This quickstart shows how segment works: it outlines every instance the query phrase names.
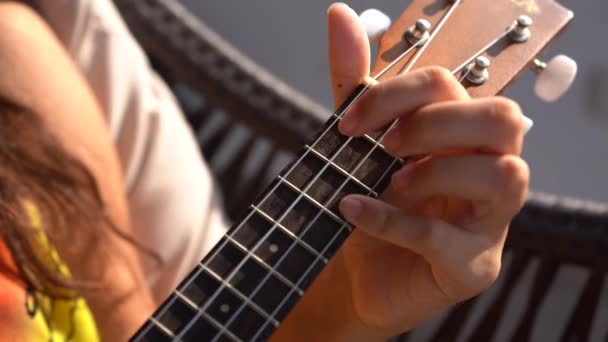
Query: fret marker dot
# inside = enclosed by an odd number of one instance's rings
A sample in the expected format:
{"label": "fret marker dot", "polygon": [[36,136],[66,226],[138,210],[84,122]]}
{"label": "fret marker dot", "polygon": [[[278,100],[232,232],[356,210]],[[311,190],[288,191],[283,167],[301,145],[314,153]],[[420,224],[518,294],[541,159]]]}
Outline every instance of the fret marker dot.
{"label": "fret marker dot", "polygon": [[279,251],[279,248],[277,244],[272,244],[269,246],[269,250],[271,253],[275,253]]}
{"label": "fret marker dot", "polygon": [[220,307],[220,311],[223,313],[228,313],[230,310],[230,306],[227,304],[222,304]]}

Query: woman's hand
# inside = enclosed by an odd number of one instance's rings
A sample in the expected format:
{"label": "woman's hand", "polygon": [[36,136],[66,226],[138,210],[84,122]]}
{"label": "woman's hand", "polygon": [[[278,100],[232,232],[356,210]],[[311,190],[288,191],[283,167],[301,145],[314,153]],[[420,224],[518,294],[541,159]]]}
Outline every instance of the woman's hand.
{"label": "woman's hand", "polygon": [[[512,101],[499,97],[472,99],[448,70],[437,67],[419,69],[373,86],[345,115],[339,126],[342,134],[356,136],[376,131],[398,118],[400,123],[387,134],[384,143],[387,150],[397,156],[423,156],[395,173],[387,190],[378,200],[358,195],[346,196],[341,203],[342,214],[357,228],[320,277],[288,322],[307,319],[303,313],[308,310],[309,331],[321,324],[328,339],[363,340],[380,339],[411,329],[456,303],[476,295],[491,285],[499,275],[502,252],[510,220],[521,209],[526,197],[529,177],[527,165],[519,156],[527,124],[518,105]],[[330,57],[333,90],[338,106],[369,73],[370,55],[367,39],[355,13],[345,5],[333,5],[329,11]],[[309,316],[325,317],[317,320]]]}
{"label": "woman's hand", "polygon": [[447,70],[436,68],[425,68],[385,82],[369,91],[340,124],[341,130],[349,136],[372,132],[398,117],[400,123],[386,135],[385,144],[387,150],[398,156],[425,156],[407,165],[393,175],[390,185],[379,200],[357,195],[346,196],[341,203],[342,214],[357,228],[342,249],[343,264],[350,278],[353,308],[357,316],[366,325],[395,332],[411,328],[455,303],[474,296],[492,284],[500,271],[501,255],[509,223],[524,203],[528,184],[528,168],[519,157],[524,130],[521,112],[516,104],[503,98],[470,99]]}

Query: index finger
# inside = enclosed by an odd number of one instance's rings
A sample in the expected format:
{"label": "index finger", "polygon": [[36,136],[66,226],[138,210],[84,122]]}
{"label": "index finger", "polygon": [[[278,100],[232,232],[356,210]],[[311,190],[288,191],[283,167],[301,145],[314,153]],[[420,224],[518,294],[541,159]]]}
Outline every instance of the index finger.
{"label": "index finger", "polygon": [[371,87],[351,108],[344,116],[339,124],[339,128],[342,134],[350,136],[357,136],[375,131],[398,118],[413,112],[419,108],[435,102],[454,100],[469,100],[470,96],[454,76],[446,69],[439,67],[428,67],[419,69],[403,76],[399,76],[377,84]]}

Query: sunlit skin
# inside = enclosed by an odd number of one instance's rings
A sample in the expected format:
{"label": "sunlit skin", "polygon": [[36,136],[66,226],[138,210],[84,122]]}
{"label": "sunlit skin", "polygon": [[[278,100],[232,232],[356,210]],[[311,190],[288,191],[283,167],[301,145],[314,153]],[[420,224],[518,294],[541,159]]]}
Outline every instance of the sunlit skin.
{"label": "sunlit skin", "polygon": [[[388,151],[397,156],[421,155],[425,157],[397,172],[379,201],[359,195],[346,196],[341,203],[341,210],[345,217],[358,228],[274,336],[275,340],[324,340],[367,341],[380,340],[411,329],[457,303],[478,294],[494,282],[500,271],[501,256],[510,221],[524,204],[529,180],[528,166],[520,157],[524,131],[521,109],[513,101],[499,97],[472,99],[447,69],[434,67],[420,69],[376,85],[346,114],[339,127],[343,135],[354,136],[371,133],[397,118],[401,121],[386,137],[385,144]],[[370,55],[367,38],[355,12],[345,5],[335,4],[328,10],[331,77],[336,107],[369,75]]]}
{"label": "sunlit skin", "polygon": [[[18,2],[0,0],[0,94],[12,101],[25,105],[41,117],[47,126],[71,155],[87,167],[98,185],[109,216],[126,234],[131,234],[129,215],[118,159],[102,112],[86,82],[58,40],[42,18],[27,6]],[[108,230],[98,232],[103,239],[103,246],[91,249],[87,255],[64,259],[73,275],[79,279],[95,279],[103,285],[102,289],[93,289],[82,293],[95,317],[100,335],[104,340],[121,341],[127,340],[152,312],[159,303],[154,302],[145,283],[137,252],[132,246]],[[12,283],[0,269],[0,294],[11,292],[18,295],[19,306],[0,303],[0,312],[5,311],[19,312],[25,325],[32,321],[25,313],[23,302],[24,289],[21,284]],[[6,340],[30,340],[30,330],[23,330],[18,326],[1,320],[8,318],[0,314],[0,336],[10,333],[19,337]],[[57,239],[55,248],[60,252],[69,249],[73,241]],[[21,291],[17,292],[17,285],[21,286]]]}
{"label": "sunlit skin", "polygon": [[[519,156],[524,133],[520,109],[516,104],[503,98],[471,99],[445,69],[428,67],[374,86],[341,122],[340,129],[345,135],[358,135],[374,131],[397,117],[402,121],[386,140],[387,149],[397,155],[428,155],[410,168],[398,172],[381,200],[349,195],[341,204],[342,212],[358,228],[274,335],[273,340],[298,341],[370,341],[379,340],[412,328],[454,304],[481,292],[494,281],[500,269],[500,259],[509,221],[523,204],[528,186],[528,168]],[[41,18],[21,4],[0,0],[0,70],[12,70],[0,78],[0,92],[15,101],[29,104],[30,108],[44,117],[70,151],[88,167],[100,186],[105,203],[116,223],[128,233],[130,227],[122,179],[102,113],[87,85]],[[84,294],[96,318],[101,336],[107,340],[126,340],[152,312],[156,306],[142,280],[143,275],[133,248],[118,241],[112,241],[119,252],[107,260],[119,276],[108,277],[108,291]],[[332,87],[337,105],[369,74],[370,56],[367,39],[354,11],[343,5],[334,5],[328,12]],[[66,260],[75,275],[90,276],[91,269],[78,260]],[[44,51],[44,59],[30,51]]]}

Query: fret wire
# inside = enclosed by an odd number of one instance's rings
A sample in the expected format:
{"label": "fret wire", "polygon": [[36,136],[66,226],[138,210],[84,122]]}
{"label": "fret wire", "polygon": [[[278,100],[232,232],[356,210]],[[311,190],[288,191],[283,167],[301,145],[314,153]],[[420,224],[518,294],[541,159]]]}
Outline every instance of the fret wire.
{"label": "fret wire", "polygon": [[[193,309],[198,312],[199,308],[199,307],[189,299],[186,295],[182,294],[179,290],[175,290],[174,293],[180,297],[183,301]],[[202,317],[207,318],[208,321],[211,320],[213,321],[212,324],[215,325],[218,330],[217,334],[221,334],[222,325],[214,319],[209,315],[205,313]],[[229,331],[226,332],[231,335],[232,338],[236,340],[240,340],[239,338],[235,336]],[[171,337],[174,337],[173,333]],[[274,322],[271,323],[275,324]],[[278,326],[278,323],[277,325],[274,326]]]}
{"label": "fret wire", "polygon": [[369,142],[373,144],[378,144],[379,147],[383,150],[385,150],[385,148],[383,144],[367,134],[365,134],[361,137],[367,140]]}
{"label": "fret wire", "polygon": [[[342,105],[338,110],[339,114],[336,116],[334,111],[335,118],[322,133],[320,133],[310,146],[314,148],[319,141],[325,137],[325,136],[342,117],[346,111],[350,109],[355,102],[364,94],[369,87],[369,85],[365,85],[359,93],[354,95],[350,101]],[[285,173],[286,178],[308,154],[308,148],[289,168]],[[403,53],[376,76],[374,80],[394,66],[398,60],[403,58],[408,53]],[[258,205],[263,204],[278,187],[278,183],[265,193],[265,195],[258,203]],[[333,154],[331,160],[333,160],[344,148],[352,139],[350,136],[345,143]],[[226,242],[222,242],[222,245],[218,247],[214,253],[205,258],[209,260],[213,259],[224,246]],[[251,216],[253,212],[251,212],[234,229],[233,233],[239,230],[242,226]],[[200,274],[201,270],[198,270],[190,279],[186,281],[186,287],[193,279]],[[261,240],[265,239],[271,234],[274,229],[272,226]],[[326,164],[320,171],[318,175],[312,180],[309,185],[319,177],[320,173],[324,171],[327,167]],[[168,305],[165,305],[158,313],[159,315],[164,313],[167,309]],[[219,294],[223,286],[220,286],[210,300]],[[150,328],[142,330],[142,334],[145,334]],[[186,327],[186,329],[193,323],[191,320]],[[414,44],[408,52],[419,44]],[[233,272],[241,266],[241,262]],[[260,240],[254,248],[258,247]],[[376,146],[380,142],[375,142]],[[286,212],[291,209],[289,207]],[[283,218],[282,216],[279,220]],[[199,310],[200,312],[204,310]]]}
{"label": "fret wire", "polygon": [[[280,223],[295,206],[302,196],[329,166],[329,164],[325,164],[316,176],[311,180],[309,182],[298,196],[275,222]],[[259,247],[264,240],[276,229],[276,225],[273,225],[259,241],[253,246],[252,251]],[[285,177],[289,175],[308,153],[308,148],[304,152],[288,170],[285,175]],[[266,194],[258,204],[263,204],[278,187],[282,182],[277,182]],[[330,161],[333,161],[352,139],[350,136],[345,143],[332,154]],[[311,146],[314,147],[321,139],[335,124],[339,120],[334,120],[322,134],[315,140]],[[208,302],[202,307],[201,311],[206,310],[208,306],[221,291],[223,287],[223,283],[210,298]],[[234,274],[240,269],[246,260],[244,259],[231,271],[227,278],[227,279],[231,279]],[[358,94],[350,103],[349,102],[341,112],[340,117],[351,107],[355,100],[359,98],[362,94]],[[244,220],[240,222],[233,232],[234,233],[239,230],[246,221],[250,218],[253,213],[253,211],[248,214]],[[212,255],[205,258],[208,260],[212,260],[225,245],[225,241]],[[238,312],[234,314],[226,325],[228,325],[238,314]],[[194,322],[190,321],[186,326],[186,330]],[[286,256],[293,245],[285,253],[282,257]],[[366,85],[363,89],[367,89]],[[181,334],[177,336],[180,338]]]}
{"label": "fret wire", "polygon": [[[248,304],[256,311],[265,318],[265,320],[271,321],[274,324],[278,325],[278,321],[276,320],[268,313],[262,308],[255,303],[250,300],[249,297],[242,293],[235,287],[231,284],[226,281],[222,280],[222,277],[209,268],[205,266],[201,266],[206,271],[214,278],[217,280],[227,288],[233,291],[243,302],[239,307],[244,306],[242,305]],[[225,324],[227,326],[229,322]],[[203,309],[201,307],[199,310]],[[253,294],[250,296],[253,297]]]}
{"label": "fret wire", "polygon": [[[275,223],[277,227],[281,229],[282,232],[288,235],[301,244],[305,248],[310,252],[316,256],[314,257],[321,256],[316,250],[307,243],[299,238],[299,237],[287,229],[286,227],[279,223]],[[261,209],[254,205],[250,205],[250,207],[271,222],[275,222],[270,215],[269,215]],[[326,263],[329,261],[325,258],[323,258],[324,263]],[[277,263],[280,262],[281,258]]]}
{"label": "fret wire", "polygon": [[[379,142],[375,139],[369,135],[367,134],[363,134],[361,137],[365,138],[367,140],[371,143],[374,144],[378,143],[381,148],[384,149],[384,145]],[[334,118],[341,119],[341,117],[336,115],[334,112],[332,115]],[[307,146],[308,148],[308,145]]]}
{"label": "fret wire", "polygon": [[[346,222],[347,221],[343,221],[340,227],[329,242],[322,250],[320,255],[323,255],[346,227],[349,233],[352,232],[352,228],[348,228],[347,227],[351,225]],[[372,188],[377,187],[384,179],[390,171],[395,163],[399,162],[399,159],[394,159],[387,168]],[[316,259],[303,274],[299,281],[295,284],[297,289],[300,284],[312,270],[317,260]],[[286,301],[290,296],[292,292],[290,291],[284,298],[277,306],[271,314],[273,317],[283,305],[285,305]],[[258,336],[264,330],[268,323],[265,323],[258,331],[251,340],[255,340]],[[316,221],[317,218],[315,217],[312,222]]]}
{"label": "fret wire", "polygon": [[[311,196],[303,192],[303,196],[308,200],[312,202],[317,208],[321,210],[328,215],[333,219],[339,223],[344,223],[344,220],[334,213],[324,205],[319,202]],[[286,179],[280,176],[276,177],[283,183],[293,189],[297,191],[300,191],[297,186],[292,183]]]}
{"label": "fret wire", "polygon": [[199,307],[193,302],[185,295],[179,290],[176,289],[175,291],[172,291],[183,300],[187,304],[193,309],[197,311],[198,311]]}
{"label": "fret wire", "polygon": [[[383,139],[386,134],[391,127],[389,127],[384,133],[378,141],[374,143],[374,147],[370,150],[366,156],[360,160],[354,169],[355,173],[363,163],[380,144],[379,141]],[[208,305],[217,297],[226,283],[222,281],[221,285],[209,299],[207,303],[199,310],[199,313],[205,310]],[[294,202],[289,206],[281,216],[276,223],[279,223],[294,206],[304,193],[301,192]],[[272,233],[276,227],[276,224],[274,224],[269,230],[251,250],[255,250],[261,243],[264,240]],[[335,158],[347,145],[352,139],[350,136],[345,143],[335,152],[329,160],[331,163]],[[320,175],[330,164],[326,164],[312,180],[310,180],[304,191],[308,190],[313,182],[318,179]],[[235,268],[229,275],[226,279],[231,279],[238,269],[240,269],[246,260],[245,257]],[[303,158],[307,154],[310,149],[306,149],[299,160],[286,172],[287,176]],[[263,199],[258,203],[262,203],[277,189],[280,182],[278,182],[271,191],[269,191]],[[186,331],[189,329],[197,317],[198,313],[185,327],[182,332],[178,336],[178,338]],[[233,234],[250,218],[253,212],[251,212],[234,230]],[[226,324],[227,327],[231,321],[236,318],[238,314],[241,310],[243,306],[241,306],[237,312],[231,316],[231,319]],[[194,278],[195,279],[199,274],[201,270],[198,270],[196,274],[189,279],[184,286],[188,286]],[[316,221],[319,215],[318,213],[305,229],[303,233],[304,235],[313,222]],[[340,188],[332,196],[328,201],[329,202],[334,198],[337,193],[342,189],[347,182],[344,182]],[[293,246],[293,244],[285,253],[277,263],[277,265],[281,263],[283,258],[287,255]],[[214,255],[209,257],[209,261],[214,256],[225,246],[226,242],[224,242],[218,249]],[[339,231],[336,235],[345,227],[351,227],[350,224],[343,224]],[[158,313],[160,315],[166,311],[167,307],[165,309]],[[262,282],[265,282],[268,277],[268,274]],[[173,298],[169,304],[169,307],[174,300]],[[257,288],[252,295],[253,296],[257,292]],[[338,120],[335,120],[330,126],[334,124]],[[328,244],[324,250],[328,248],[330,244]],[[315,143],[317,142],[321,139],[316,139]],[[312,144],[311,147],[314,147],[315,144]],[[391,168],[392,166],[395,161],[391,164]],[[326,130],[325,134],[329,130]],[[314,262],[311,266],[314,266]],[[373,186],[377,186],[378,182],[377,184]],[[388,170],[384,173],[388,172]],[[315,258],[315,262],[317,261]],[[322,136],[318,137],[321,138]],[[288,297],[284,298],[287,299]]]}
{"label": "fret wire", "polygon": [[[254,210],[268,218],[273,222],[273,229],[280,228],[287,230],[279,223],[286,215],[289,210],[289,208],[282,214],[279,220],[275,221],[267,214],[256,206],[254,205],[250,205]],[[277,267],[283,263],[291,251],[298,242],[294,241],[277,261],[276,263]],[[258,286],[251,292],[251,297],[255,296],[257,293],[263,286],[269,278],[271,274],[267,274],[260,282]],[[237,311],[231,315],[230,319],[225,323],[225,327],[229,326],[242,310],[245,306],[241,305]],[[323,210],[321,210],[307,225],[304,229],[302,235],[306,233],[308,229],[317,219]],[[303,274],[306,274],[312,268],[322,255],[314,251],[314,260],[308,271]],[[305,278],[302,275],[296,284],[295,283],[294,289],[300,289],[299,284]],[[301,196],[308,196],[304,193],[300,191],[299,197],[294,201],[294,205],[299,200]],[[293,291],[294,290],[290,290],[281,303],[286,300]],[[275,309],[271,315],[274,317],[274,315],[280,307],[280,305]],[[285,180],[279,176],[279,180],[282,182],[288,182]],[[324,264],[327,264],[327,259],[323,258]],[[263,330],[259,328],[257,335]],[[268,324],[264,323],[261,327],[262,328]],[[298,293],[302,298],[303,294],[303,290],[302,294]],[[337,194],[333,194],[332,199]],[[229,279],[234,275],[230,275],[228,279]],[[329,245],[324,248],[325,251]],[[217,341],[217,338],[211,341]],[[301,241],[298,237],[297,241]],[[344,220],[342,224],[345,225]],[[278,323],[274,326],[277,327]],[[323,209],[322,205],[320,209]]]}
{"label": "fret wire", "polygon": [[[329,166],[329,163],[326,163],[312,180],[310,180],[303,190],[299,193],[297,197],[276,221],[278,225],[285,217],[295,206],[295,205],[312,185]],[[392,127],[390,127],[385,130],[380,139],[376,142],[372,148],[356,165],[352,172],[355,173],[377,147],[386,134]],[[330,163],[334,160],[353,138],[349,137],[343,145],[336,151],[332,155],[329,159]],[[274,224],[269,230],[256,244],[251,250],[255,250],[278,226]],[[226,278],[230,280],[242,266],[246,260],[245,257]],[[288,175],[310,150],[306,148],[304,152],[298,160],[288,171],[284,177]],[[223,285],[216,290],[216,292],[203,307],[201,311],[203,311],[221,291]],[[277,188],[282,182],[278,182],[266,195],[259,203],[263,203]],[[340,191],[347,183],[348,178],[330,198],[326,203],[330,203]],[[243,307],[242,305],[231,317],[226,324],[227,327],[239,314]],[[312,223],[316,221],[320,215],[320,211],[308,224],[302,233],[304,235],[308,230]],[[292,244],[277,263],[278,266],[289,253],[295,244]],[[233,234],[252,216],[253,210],[235,229]],[[260,285],[256,288],[252,294],[253,297],[257,291],[267,279],[269,275],[267,275],[262,281]],[[321,139],[317,139],[311,146],[312,148]],[[193,323],[191,322],[186,326],[186,330]],[[329,126],[333,126],[337,120],[336,120]],[[343,226],[351,227],[349,223]],[[311,266],[314,266],[314,261]],[[324,134],[328,131],[327,129]]]}
{"label": "fret wire", "polygon": [[149,321],[157,327],[161,329],[164,333],[168,335],[168,337],[173,338],[175,337],[175,335],[172,331],[159,321],[153,317],[150,317]]}
{"label": "fret wire", "polygon": [[[201,317],[202,317],[206,319],[211,323],[218,329],[218,334],[217,332],[216,336],[221,336],[222,332],[222,329],[223,325],[210,315],[205,312],[202,312]],[[227,334],[232,340],[241,342],[242,340],[231,332],[232,331],[226,330],[223,333]]]}
{"label": "fret wire", "polygon": [[[249,257],[255,260],[268,271],[282,281],[286,285],[290,287],[290,290],[295,289],[300,295],[304,294],[303,290],[299,288],[292,282],[281,274],[271,266],[266,263],[266,262],[254,254],[250,254]],[[228,236],[232,243],[233,243],[243,251],[247,253],[248,249],[244,246],[242,246],[239,242]]]}
{"label": "fret wire", "polygon": [[[303,274],[295,285],[294,289],[299,289],[299,285],[305,278],[315,265],[318,260],[320,260],[327,264],[327,262],[323,255],[345,227],[350,227],[349,223],[343,220],[338,217],[338,222],[341,226],[333,237],[320,254],[315,252],[315,259]],[[294,204],[302,196],[312,201],[321,210],[310,221],[303,230],[302,234],[303,236],[316,221],[319,217],[321,212],[327,212],[336,217],[336,215],[318,202],[300,190],[294,185],[285,179],[284,177],[278,176],[279,181],[293,188],[300,193]],[[250,205],[254,210],[273,222],[275,226],[280,227],[284,230],[286,230],[279,222],[275,222],[270,216],[256,206]],[[377,142],[368,153],[354,168],[355,173],[358,169],[379,144]],[[276,264],[280,265],[290,252],[295,245],[294,242],[279,259]],[[293,288],[275,309],[271,315],[274,316],[289,297],[293,291]],[[389,171],[397,160],[395,158],[386,170],[373,187],[378,185]],[[342,185],[327,201],[328,204],[334,199],[341,189],[348,182],[348,178]],[[256,289],[251,293],[253,297],[268,279],[268,274],[260,283]],[[238,315],[242,309],[242,305],[238,311],[233,314],[230,319],[226,322],[225,326],[228,326]],[[264,323],[256,334],[253,339],[259,335],[268,324]],[[375,191],[365,186],[365,188],[368,192],[368,195],[377,194]],[[331,158],[326,166],[332,164],[331,160],[341,151],[339,149]],[[278,221],[285,217],[289,207],[279,219]],[[314,180],[313,178],[305,188],[308,189]],[[353,229],[348,229],[350,233]],[[303,295],[298,293],[300,297]]]}
{"label": "fret wire", "polygon": [[312,153],[319,157],[319,158],[323,159],[324,162],[328,163],[332,166],[338,171],[348,178],[352,180],[367,191],[375,196],[379,195],[358,179],[355,177],[338,165],[330,161],[324,156],[319,152],[307,145],[305,145],[305,148],[310,149]]}
{"label": "fret wire", "polygon": [[[354,103],[364,94],[369,87],[369,85],[365,85],[360,92],[352,97],[349,102],[344,104],[337,110],[340,114],[336,116],[334,111],[335,120],[329,124],[325,130],[317,136],[317,137],[311,145],[313,148],[326,135],[341,118],[346,111],[351,108]],[[403,53],[376,75],[374,78],[376,80],[396,65],[398,61],[405,57],[409,52],[418,47],[419,43],[415,43],[408,50]],[[308,151],[305,151],[289,168],[285,173],[287,177],[307,155]],[[258,204],[262,204],[277,188],[276,184],[273,188],[268,191]],[[252,213],[249,213],[246,217],[234,230],[236,232],[242,225],[242,223],[247,221],[251,217]],[[222,247],[226,243],[222,243],[212,255],[208,255],[207,257],[210,261]],[[198,270],[191,278],[186,281],[185,285],[189,285],[193,278],[194,278],[200,274],[201,270]],[[168,305],[164,305],[157,314],[163,314],[167,309]],[[352,138],[349,138],[335,154],[336,156]],[[145,336],[146,332],[150,329],[149,327],[142,330],[141,335]],[[269,235],[269,231],[266,235]]]}
{"label": "fret wire", "polygon": [[[315,181],[319,178],[321,173],[325,171],[332,163],[333,161],[352,139],[350,136],[345,143],[335,152],[331,156],[328,161],[319,172],[312,180],[310,180],[303,190],[299,191],[297,198],[290,205],[273,224],[273,225],[266,234],[256,245],[252,250],[255,250],[261,243],[268,236],[270,232],[277,228],[280,223],[295,206],[295,205],[306,193]],[[353,170],[354,174],[364,162],[378,146],[377,142],[368,153],[358,162]],[[277,266],[281,264],[296,244],[294,243],[289,247],[279,259],[276,264]],[[315,216],[306,226],[302,232],[303,236],[308,230],[318,218],[320,216],[322,211],[319,211]],[[349,182],[347,178],[343,183],[326,202],[329,203],[339,194],[341,189]],[[231,317],[224,326],[228,326],[239,314],[243,307],[242,305]],[[251,295],[253,297],[266,281],[270,275],[267,275],[254,290]],[[232,278],[237,270],[243,266],[244,262],[242,260],[227,278],[228,280]],[[279,182],[275,185],[274,189],[278,188],[278,185],[282,183],[281,177],[279,175]],[[253,204],[252,207],[258,211],[262,211]],[[313,267],[318,258],[317,257],[309,268]],[[304,279],[303,275],[296,284],[297,285]],[[306,149],[303,155],[307,153],[311,149]],[[342,224],[344,225],[350,226],[350,224],[345,224],[346,222]],[[327,244],[324,250],[328,248],[329,244]]]}
{"label": "fret wire", "polygon": [[[265,320],[273,323],[273,325],[278,326],[278,321],[277,321],[256,304],[249,300],[249,298],[242,293],[228,282],[231,277],[224,279],[213,271],[208,266],[201,262],[197,265],[201,268],[193,275],[180,287],[174,290],[173,292],[178,293],[181,297],[185,297],[181,292],[192,283],[193,280],[200,276],[201,272],[206,271],[221,284],[211,297],[209,297],[206,304],[200,307],[197,306],[197,312],[184,327],[181,332],[177,335],[177,339],[180,339],[184,333],[188,331],[200,315],[210,316],[204,312],[207,307],[221,292],[224,287],[228,288],[234,292],[243,302],[243,304],[250,304],[251,307],[265,318]],[[164,310],[159,311],[155,316],[162,316],[171,306],[175,302],[176,298],[170,298],[168,303],[164,304]],[[219,333],[220,336],[223,328],[220,323],[218,335]],[[301,290],[294,285],[293,289]],[[225,237],[232,239],[226,233]],[[149,328],[143,331],[143,333],[149,331]],[[154,320],[154,315],[149,318]],[[243,259],[246,261],[247,257]],[[224,247],[225,243],[221,246]]]}

